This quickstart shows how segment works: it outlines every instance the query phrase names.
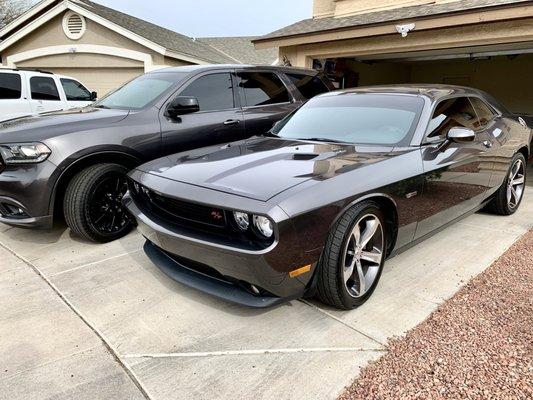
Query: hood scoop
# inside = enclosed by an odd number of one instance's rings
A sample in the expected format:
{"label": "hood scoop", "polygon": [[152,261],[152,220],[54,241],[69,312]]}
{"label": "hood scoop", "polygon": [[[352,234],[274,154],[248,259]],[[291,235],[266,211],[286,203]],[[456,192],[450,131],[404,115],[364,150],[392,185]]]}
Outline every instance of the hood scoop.
{"label": "hood scoop", "polygon": [[309,153],[295,153],[294,155],[293,153],[292,159],[296,161],[306,161],[314,159],[319,156],[317,155],[319,154]]}

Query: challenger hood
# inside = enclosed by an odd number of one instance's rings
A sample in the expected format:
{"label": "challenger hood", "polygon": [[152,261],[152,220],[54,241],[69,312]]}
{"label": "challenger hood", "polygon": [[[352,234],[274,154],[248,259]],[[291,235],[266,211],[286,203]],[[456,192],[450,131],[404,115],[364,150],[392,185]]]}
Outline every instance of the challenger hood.
{"label": "challenger hood", "polygon": [[87,107],[72,110],[52,112],[33,116],[19,118],[6,121],[0,123],[0,143],[14,143],[19,142],[42,141],[56,136],[104,127],[122,120],[128,116],[129,111],[125,110],[115,110]]}
{"label": "challenger hood", "polygon": [[238,142],[222,146],[210,147],[162,158],[143,165],[138,170],[172,180],[234,194],[258,200],[266,201],[282,192],[309,180],[321,181],[332,178],[340,173],[347,172],[359,167],[388,158],[392,148],[388,147],[360,146],[286,140],[277,138],[253,138],[246,141]]}

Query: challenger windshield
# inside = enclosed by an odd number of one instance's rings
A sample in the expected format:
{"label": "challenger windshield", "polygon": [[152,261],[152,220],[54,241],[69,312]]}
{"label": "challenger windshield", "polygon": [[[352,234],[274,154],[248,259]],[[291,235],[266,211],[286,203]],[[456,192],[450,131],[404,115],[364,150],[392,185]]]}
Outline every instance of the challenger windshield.
{"label": "challenger windshield", "polygon": [[401,145],[408,144],[416,127],[424,105],[423,99],[415,96],[399,95],[343,93],[345,94],[329,95],[312,99],[299,110],[281,122],[271,132],[283,138],[294,139],[313,140],[362,144],[389,145]]}
{"label": "challenger windshield", "polygon": [[164,93],[184,79],[187,75],[184,73],[168,72],[170,73],[154,73],[143,75],[127,83],[123,86],[108,95],[94,105],[95,107],[117,109],[138,110],[144,108],[148,105],[156,100]]}

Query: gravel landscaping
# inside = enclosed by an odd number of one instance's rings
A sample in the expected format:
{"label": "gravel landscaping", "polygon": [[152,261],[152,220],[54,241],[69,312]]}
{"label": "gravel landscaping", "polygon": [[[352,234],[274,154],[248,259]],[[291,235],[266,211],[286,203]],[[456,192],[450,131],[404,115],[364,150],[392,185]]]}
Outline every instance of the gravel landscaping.
{"label": "gravel landscaping", "polygon": [[388,344],[388,353],[364,369],[357,380],[340,396],[340,400],[356,399],[533,399],[533,231],[528,232],[483,273],[472,280],[425,321],[402,338],[392,338]]}

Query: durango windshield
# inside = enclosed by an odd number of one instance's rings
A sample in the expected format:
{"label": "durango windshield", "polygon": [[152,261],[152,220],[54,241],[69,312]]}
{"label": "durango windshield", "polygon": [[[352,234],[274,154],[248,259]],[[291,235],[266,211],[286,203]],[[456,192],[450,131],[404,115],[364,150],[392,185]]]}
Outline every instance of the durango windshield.
{"label": "durango windshield", "polygon": [[151,103],[159,98],[165,92],[183,80],[188,74],[172,72],[173,73],[154,73],[143,75],[127,83],[115,91],[109,94],[95,104],[94,107],[117,109],[138,110],[144,108]]}
{"label": "durango windshield", "polygon": [[408,144],[415,130],[424,105],[423,99],[418,97],[402,95],[341,93],[336,95],[329,95],[312,99],[296,112],[288,117],[273,128],[271,132],[283,138],[306,140],[312,140],[377,145],[401,145]]}

